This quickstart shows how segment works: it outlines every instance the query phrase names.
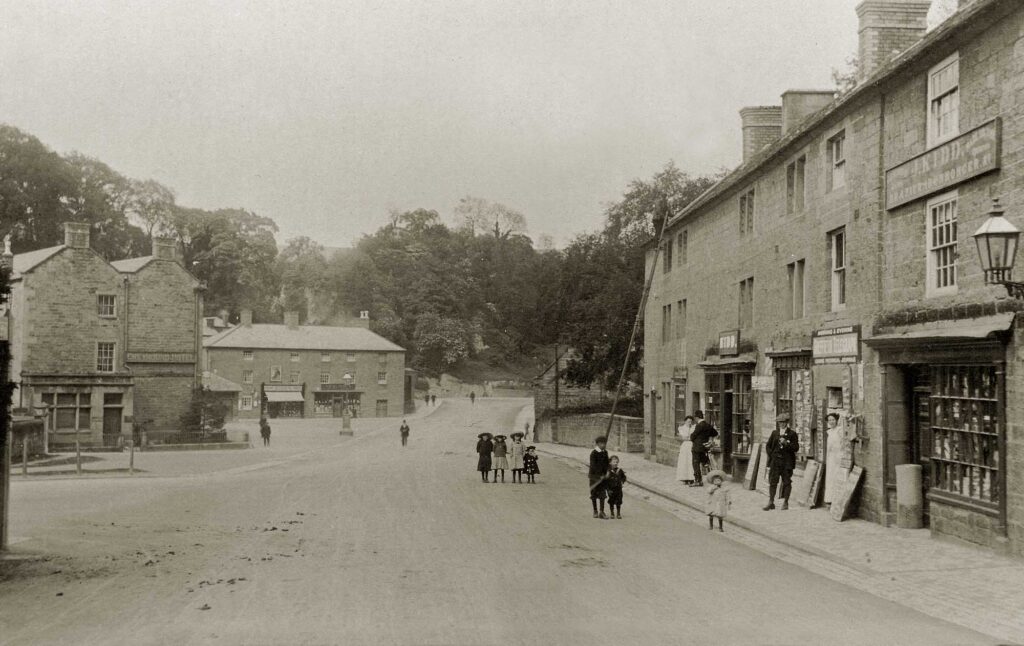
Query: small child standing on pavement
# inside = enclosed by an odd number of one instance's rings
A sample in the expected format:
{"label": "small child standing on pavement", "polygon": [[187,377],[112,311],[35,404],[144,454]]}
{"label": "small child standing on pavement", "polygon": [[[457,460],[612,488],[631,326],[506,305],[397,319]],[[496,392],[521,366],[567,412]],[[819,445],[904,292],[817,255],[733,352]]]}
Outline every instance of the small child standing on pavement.
{"label": "small child standing on pavement", "polygon": [[527,475],[527,483],[535,483],[534,476],[540,473],[538,463],[538,459],[536,453],[536,447],[531,445],[527,447],[525,456],[523,457],[524,468],[523,472]]}
{"label": "small child standing on pavement", "polygon": [[707,496],[705,508],[709,521],[709,530],[713,530],[715,518],[717,518],[719,531],[724,533],[723,520],[726,516],[731,503],[730,491],[725,486],[725,473],[720,470],[711,470],[704,479],[708,483]]}
{"label": "small child standing on pavement", "polygon": [[[606,519],[605,510],[606,489],[604,480],[608,472],[609,464],[609,456],[606,449],[607,439],[603,436],[595,438],[595,446],[590,455],[588,478],[590,486],[590,497],[592,504],[594,518]],[[600,504],[600,512],[598,508]]]}
{"label": "small child standing on pavement", "polygon": [[617,519],[622,519],[621,513],[621,509],[623,497],[623,485],[627,480],[625,472],[619,468],[619,460],[618,456],[611,456],[609,462],[609,470],[605,478],[605,484],[608,494],[608,498],[610,518]]}
{"label": "small child standing on pavement", "polygon": [[494,483],[498,483],[498,472],[501,471],[501,482],[504,483],[504,475],[509,466],[508,464],[507,455],[508,448],[506,442],[506,436],[502,435],[495,435],[493,441],[493,450],[492,455],[493,461],[492,466]]}

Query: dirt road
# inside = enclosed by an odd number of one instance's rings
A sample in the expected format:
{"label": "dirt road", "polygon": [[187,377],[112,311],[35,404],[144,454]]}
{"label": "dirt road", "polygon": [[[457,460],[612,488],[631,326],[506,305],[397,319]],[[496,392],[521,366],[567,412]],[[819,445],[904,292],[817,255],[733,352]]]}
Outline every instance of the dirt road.
{"label": "dirt road", "polygon": [[[48,555],[43,559],[4,564],[0,570],[0,644],[587,644],[794,644],[974,644],[993,640],[907,610],[765,556],[637,499],[626,498],[621,522],[591,519],[584,480],[573,470],[542,458],[538,484],[483,484],[474,469],[476,433],[485,430],[508,432],[522,403],[509,399],[448,402],[433,415],[413,422],[409,447],[400,447],[398,422],[342,442],[333,435],[309,449],[206,475],[16,482],[13,492],[15,552]],[[276,445],[299,441],[298,430],[274,434]],[[308,434],[320,422],[308,420]]]}

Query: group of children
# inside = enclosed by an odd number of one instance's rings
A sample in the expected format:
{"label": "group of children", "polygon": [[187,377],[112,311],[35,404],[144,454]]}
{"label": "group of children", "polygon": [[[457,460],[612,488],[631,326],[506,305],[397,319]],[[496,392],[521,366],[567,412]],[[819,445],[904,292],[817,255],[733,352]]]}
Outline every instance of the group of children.
{"label": "group of children", "polygon": [[[607,439],[602,436],[595,439],[595,447],[590,454],[589,471],[590,497],[592,505],[594,518],[607,519],[605,518],[621,519],[621,509],[623,498],[623,485],[627,480],[625,472],[619,467],[619,457],[609,455],[606,448]],[[607,496],[610,516],[605,516],[605,500]]]}
{"label": "group of children", "polygon": [[535,483],[535,476],[540,474],[535,446],[525,446],[523,433],[517,432],[510,434],[511,444],[506,443],[506,435],[492,435],[486,432],[478,435],[477,451],[478,455],[478,466],[483,482],[490,482],[488,478],[490,472],[493,471],[493,482],[498,483],[499,473],[503,484],[506,470],[511,470],[513,482],[523,483],[522,476],[526,474],[528,483]]}

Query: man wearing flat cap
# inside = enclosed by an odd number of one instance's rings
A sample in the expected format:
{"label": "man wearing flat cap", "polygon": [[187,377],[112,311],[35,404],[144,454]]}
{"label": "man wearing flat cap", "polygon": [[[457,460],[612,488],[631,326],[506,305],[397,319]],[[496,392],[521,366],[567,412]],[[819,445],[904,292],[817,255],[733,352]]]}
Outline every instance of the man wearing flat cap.
{"label": "man wearing flat cap", "polygon": [[766,511],[775,509],[775,499],[780,479],[782,483],[780,495],[782,499],[782,510],[788,509],[788,504],[791,491],[791,482],[796,463],[796,456],[799,446],[799,437],[790,425],[790,416],[787,412],[777,415],[777,427],[768,439],[766,450],[769,463],[769,504],[762,509]]}

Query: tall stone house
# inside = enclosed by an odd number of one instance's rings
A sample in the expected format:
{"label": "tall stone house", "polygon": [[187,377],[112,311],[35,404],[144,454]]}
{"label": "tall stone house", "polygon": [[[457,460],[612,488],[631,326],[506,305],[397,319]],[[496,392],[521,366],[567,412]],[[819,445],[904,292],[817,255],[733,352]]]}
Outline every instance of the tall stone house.
{"label": "tall stone house", "polygon": [[49,425],[51,446],[67,445],[78,439],[84,446],[118,446],[137,429],[158,434],[178,429],[179,417],[188,409],[192,389],[199,383],[200,315],[203,307],[200,282],[180,265],[173,240],[154,239],[152,256],[109,263],[90,247],[90,226],[82,223],[66,223],[64,244],[14,256],[11,300],[7,325],[12,351],[11,375],[18,383],[13,405],[44,414]]}
{"label": "tall stone house", "polygon": [[646,272],[655,274],[645,313],[645,446],[652,459],[674,464],[679,443],[674,430],[686,414],[702,408],[722,432],[717,456],[739,481],[782,413],[788,413],[801,441],[801,463],[824,460],[826,414],[843,413],[851,431],[843,463],[863,468],[864,478],[855,511],[862,518],[889,525],[897,519],[896,466],[921,464],[924,519],[934,532],[1024,555],[1024,316],[1024,303],[986,281],[971,234],[987,219],[997,197],[1010,221],[1024,229],[1024,5],[1018,0],[973,0],[932,31],[925,31],[930,3],[917,0],[866,0],[858,5],[861,68],[857,86],[839,97],[831,91],[788,91],[779,104],[741,109],[743,162],[711,189],[668,219],[661,245],[648,248]]}

